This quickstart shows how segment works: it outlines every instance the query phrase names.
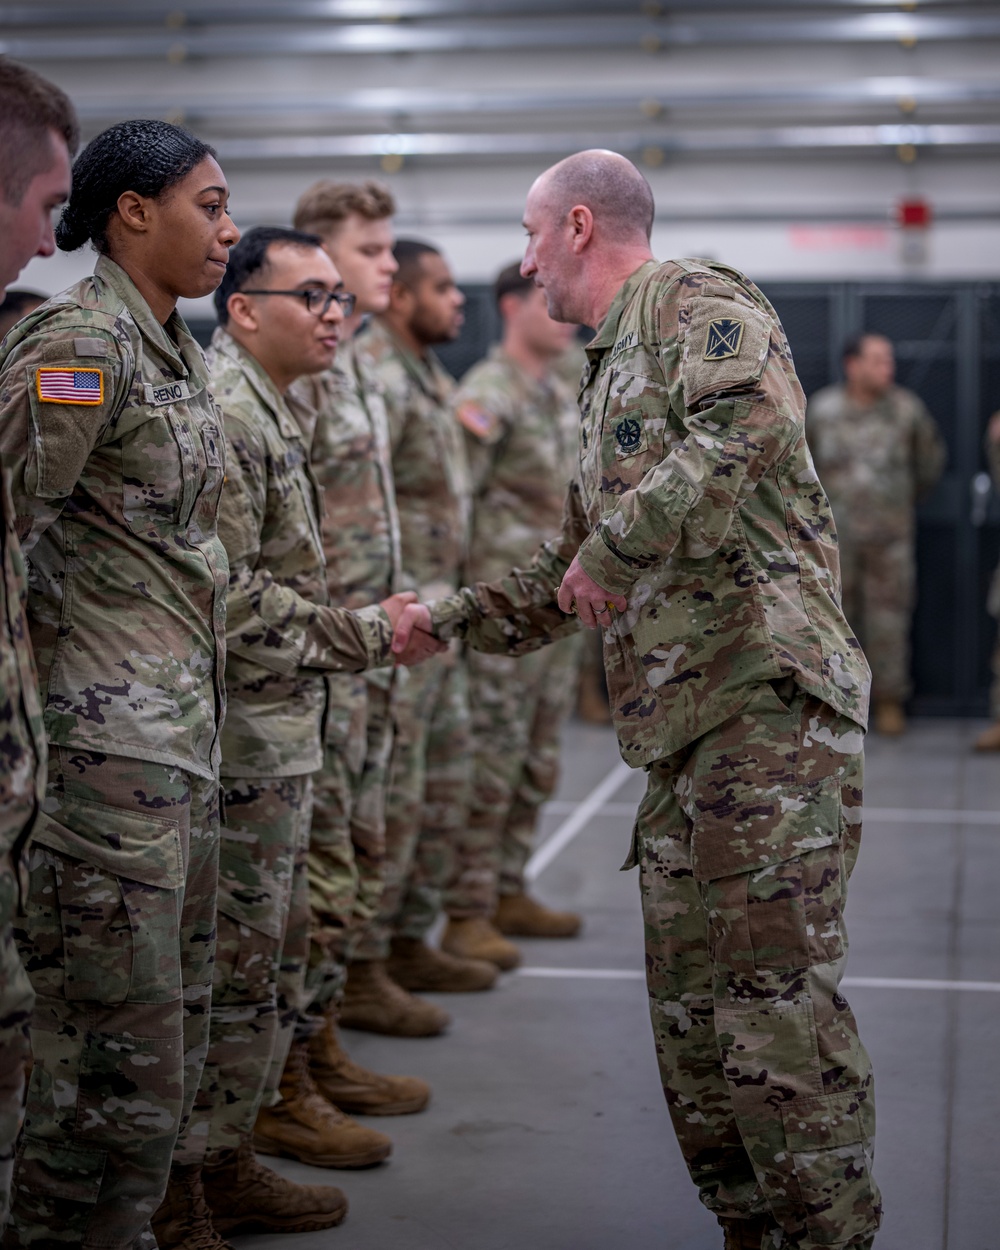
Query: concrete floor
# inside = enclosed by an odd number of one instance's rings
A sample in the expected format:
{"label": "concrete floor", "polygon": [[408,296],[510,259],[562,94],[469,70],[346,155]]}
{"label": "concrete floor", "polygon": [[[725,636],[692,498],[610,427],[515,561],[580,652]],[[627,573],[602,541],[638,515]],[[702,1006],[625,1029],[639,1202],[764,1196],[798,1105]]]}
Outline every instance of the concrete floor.
{"label": "concrete floor", "polygon": [[[721,1250],[720,1230],[699,1205],[683,1168],[659,1089],[642,982],[641,926],[635,874],[620,873],[643,776],[608,781],[589,820],[579,806],[619,764],[611,732],[572,725],[568,734],[563,785],[544,818],[543,840],[574,822],[581,830],[537,877],[538,896],[586,915],[585,934],[572,942],[524,942],[525,967],[490,993],[438,999],[455,1015],[450,1033],[439,1039],[407,1040],[344,1032],[354,1057],[373,1068],[422,1075],[434,1084],[434,1102],[422,1115],[368,1121],[393,1135],[396,1150],[389,1164],[364,1172],[326,1172],[282,1161],[268,1161],[301,1181],[338,1183],[350,1195],[351,1212],[341,1229],[295,1237],[297,1250],[565,1250]],[[1000,760],[969,753],[977,723],[927,719],[897,742],[869,739],[864,843],[847,910],[852,946],[847,989],[876,1068],[879,1129],[877,1172],[887,1211],[877,1250],[998,1250],[1000,1222],[992,1205],[1000,1162],[1000,1084],[990,1058],[997,1054],[1000,1014]],[[285,1237],[252,1237],[237,1242],[263,1250],[290,1244]]]}

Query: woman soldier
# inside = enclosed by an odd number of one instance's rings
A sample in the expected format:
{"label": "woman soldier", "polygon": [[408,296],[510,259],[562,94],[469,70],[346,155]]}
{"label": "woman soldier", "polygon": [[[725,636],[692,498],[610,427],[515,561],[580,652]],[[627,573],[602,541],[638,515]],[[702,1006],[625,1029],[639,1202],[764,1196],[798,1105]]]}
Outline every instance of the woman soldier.
{"label": "woman soldier", "polygon": [[12,472],[17,529],[30,563],[29,619],[50,756],[47,793],[29,856],[29,886],[18,939],[37,997],[32,1024],[33,1063],[7,1246],[154,1247],[149,1221],[164,1193],[174,1140],[191,1107],[207,1042],[218,847],[218,731],[221,720],[226,556],[215,531],[223,475],[223,438],[208,390],[203,355],[176,310],[177,298],[206,296],[218,286],[239,235],[227,212],[227,184],[211,148],[172,124],[133,120],[110,128],[90,143],[75,163],[72,194],[55,235],[62,251],[92,243],[99,256],[94,274],[33,312],[8,336],[0,362],[0,449]]}

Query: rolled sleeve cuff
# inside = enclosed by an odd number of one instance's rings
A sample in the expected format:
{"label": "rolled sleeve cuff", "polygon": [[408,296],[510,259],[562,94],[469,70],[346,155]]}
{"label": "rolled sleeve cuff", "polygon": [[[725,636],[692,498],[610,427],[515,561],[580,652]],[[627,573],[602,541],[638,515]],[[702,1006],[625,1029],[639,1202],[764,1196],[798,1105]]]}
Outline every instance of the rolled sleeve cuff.
{"label": "rolled sleeve cuff", "polygon": [[463,589],[457,593],[434,601],[427,604],[431,617],[433,635],[443,641],[450,641],[455,638],[463,638],[466,634],[474,615],[479,615],[474,594],[470,589]]}
{"label": "rolled sleeve cuff", "polygon": [[392,662],[391,646],[393,631],[388,615],[377,603],[357,610],[353,614],[357,621],[368,658],[368,668],[378,668]]}
{"label": "rolled sleeve cuff", "polygon": [[603,533],[603,527],[599,527],[581,545],[578,555],[579,563],[584,570],[602,589],[614,594],[627,595],[642,570],[648,566],[648,562],[637,562],[623,556],[608,545]]}

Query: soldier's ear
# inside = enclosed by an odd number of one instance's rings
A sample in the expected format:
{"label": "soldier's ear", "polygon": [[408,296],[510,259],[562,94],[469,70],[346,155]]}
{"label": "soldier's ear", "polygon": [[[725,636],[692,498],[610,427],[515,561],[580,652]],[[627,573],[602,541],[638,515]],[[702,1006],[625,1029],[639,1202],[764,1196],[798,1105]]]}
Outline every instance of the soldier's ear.
{"label": "soldier's ear", "polygon": [[118,198],[117,209],[120,220],[127,229],[140,233],[145,233],[149,228],[151,217],[148,198],[130,190],[125,192]]}
{"label": "soldier's ear", "polygon": [[235,326],[244,331],[255,331],[259,328],[258,309],[256,302],[250,296],[238,291],[229,296],[226,307],[230,326]]}
{"label": "soldier's ear", "polygon": [[594,229],[594,219],[591,210],[585,205],[576,205],[569,212],[567,216],[567,226],[570,248],[576,254],[580,254],[591,241]]}

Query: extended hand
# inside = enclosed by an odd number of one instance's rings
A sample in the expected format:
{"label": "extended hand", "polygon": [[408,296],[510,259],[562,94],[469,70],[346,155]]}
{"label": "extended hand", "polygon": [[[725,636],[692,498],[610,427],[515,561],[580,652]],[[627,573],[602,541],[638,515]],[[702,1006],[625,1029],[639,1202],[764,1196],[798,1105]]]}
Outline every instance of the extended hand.
{"label": "extended hand", "polygon": [[409,606],[417,603],[418,597],[415,592],[409,591],[394,594],[381,601],[379,605],[389,618],[390,624],[395,634],[396,629],[405,609]]}
{"label": "extended hand", "polygon": [[625,596],[612,594],[600,587],[585,571],[575,556],[561,583],[557,598],[560,609],[567,614],[575,612],[583,625],[589,628],[610,625],[612,618],[610,607],[622,612],[628,607]]}
{"label": "extended hand", "polygon": [[426,606],[413,601],[403,611],[396,625],[392,645],[392,649],[398,664],[407,665],[418,663],[432,655],[446,650],[447,644],[435,638],[430,632],[432,627],[430,613]]}

